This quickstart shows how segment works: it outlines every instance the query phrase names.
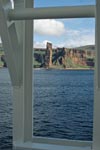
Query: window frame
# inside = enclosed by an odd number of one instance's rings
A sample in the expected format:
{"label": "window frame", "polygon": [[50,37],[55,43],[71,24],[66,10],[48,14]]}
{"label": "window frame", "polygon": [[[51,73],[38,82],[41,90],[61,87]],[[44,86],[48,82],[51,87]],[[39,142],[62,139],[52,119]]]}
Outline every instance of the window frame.
{"label": "window frame", "polygon": [[[28,138],[27,134],[28,135],[27,131],[26,133],[25,132],[26,138],[24,135],[24,141],[27,142],[28,140],[32,142],[34,145],[34,143],[43,144],[55,145],[64,146],[84,147],[90,147],[88,148],[92,147],[93,143],[91,142],[86,141],[72,140],[63,139],[49,138],[37,137],[32,135],[32,134],[34,132],[31,132],[33,129],[32,125],[30,126],[31,128],[29,132],[30,133]],[[27,124],[28,119],[30,118],[30,120],[29,122],[33,123],[32,122],[31,118],[32,120],[33,116],[31,115],[33,112],[34,107],[32,110],[32,107],[30,112],[29,114],[29,107],[27,107],[24,113],[26,113],[26,116],[28,116],[28,118],[24,120],[26,121],[24,122],[26,125],[24,132],[25,130],[26,132],[28,128],[29,128]],[[27,23],[30,22],[26,20],[25,22],[27,25],[25,29],[26,33],[27,32],[25,36],[29,35],[28,34],[27,30],[28,31],[29,31],[28,29],[29,27]],[[26,74],[28,73],[25,73],[30,71],[32,74],[32,68],[27,68],[24,66],[26,70],[27,71],[23,73]],[[28,85],[28,88],[30,89],[27,89],[25,93],[28,94],[30,93],[28,93],[31,89],[32,92],[32,84],[30,88]],[[26,56],[25,61],[26,63],[30,61],[27,58],[27,54],[24,56]],[[29,80],[29,75],[27,75],[25,81],[24,79],[24,84],[28,78]],[[31,100],[29,104],[29,101],[27,105],[30,106],[31,106],[32,102],[31,104]],[[25,48],[26,47],[27,47],[28,42],[27,44],[25,44],[26,46],[24,47],[25,50],[26,51],[28,50],[26,49]],[[39,14],[40,16],[41,19],[41,9]],[[44,19],[49,17],[46,17],[48,16],[44,17]],[[31,78],[31,84],[32,82],[32,76]],[[71,17],[69,13],[69,18]],[[26,89],[26,85],[24,88]],[[25,102],[25,98],[24,96],[24,100]],[[27,100],[26,98],[26,102],[27,104]],[[27,90],[30,90],[28,92],[27,91]],[[31,34],[30,32],[29,36]],[[32,140],[31,137],[31,135],[32,136]],[[25,42],[26,43],[26,39]],[[27,109],[28,111],[26,111]],[[32,35],[31,36],[32,38]]]}
{"label": "window frame", "polygon": [[[33,0],[18,0],[14,0],[14,10],[11,10],[10,6],[11,4],[10,0],[9,1],[5,0],[4,5],[4,10],[2,6],[3,1],[0,1],[0,20],[2,21],[1,26],[0,32],[4,46],[4,49],[7,49],[6,53],[8,64],[15,63],[20,64],[18,69],[17,67],[16,69],[19,74],[12,76],[11,76],[13,88],[13,141],[13,145],[15,149],[20,149],[18,148],[25,149],[23,148],[30,149],[28,148],[33,149],[50,150],[51,145],[52,146],[57,150],[62,147],[64,149],[69,150],[72,146],[77,148],[75,149],[77,150],[81,150],[82,148],[83,147],[89,150],[92,148],[92,150],[99,150],[100,146],[100,121],[99,117],[100,111],[99,105],[100,107],[100,66],[100,58],[99,60],[100,54],[100,41],[99,43],[100,35],[100,16],[99,18],[100,10],[100,0],[96,0],[96,6],[93,7],[93,9],[89,9],[85,15],[86,16],[90,17],[90,14],[95,14],[96,20],[96,38],[95,36],[96,42],[96,51],[95,72],[95,87],[94,85],[95,90],[94,95],[95,93],[94,102],[94,114],[93,135],[93,143],[87,142],[77,141],[65,140],[49,138],[35,137],[32,136],[33,126],[32,120],[34,113],[33,115],[32,105],[33,107],[32,98],[32,61],[33,39],[32,41],[33,33],[33,25],[32,21],[27,21],[35,17],[38,19],[45,19],[49,17],[46,13],[43,18],[42,14],[41,16],[42,10],[38,13],[40,18],[34,15],[35,9],[31,8],[32,6],[33,8]],[[16,40],[18,37],[18,43],[15,43],[15,47],[18,46],[22,52],[22,57],[18,57],[19,61],[15,62],[15,60],[11,60],[9,54],[10,53],[15,55],[15,52],[11,51],[10,48],[14,47],[14,45],[11,41],[13,35]],[[76,14],[77,16],[77,9],[73,12],[74,9],[71,6],[73,14],[68,13],[67,17],[71,18],[75,12],[75,16]],[[11,75],[13,71],[14,67],[11,67],[9,64],[8,67],[10,74]],[[84,11],[80,9],[80,11],[78,9],[78,11],[82,13],[79,17],[83,18]],[[8,21],[12,19],[13,20],[21,20],[18,22],[14,22]],[[22,74],[20,74],[20,66],[22,62]],[[18,51],[15,56],[19,56],[20,56]],[[64,16],[60,17],[61,18],[66,17],[66,15],[62,14]],[[16,78],[16,82],[14,85],[13,82]],[[52,9],[53,8],[50,8],[50,13]],[[21,60],[23,57],[23,63]],[[54,14],[55,18],[57,17]],[[16,19],[16,15],[17,13],[17,17]],[[57,13],[58,17],[59,19],[59,16]],[[15,30],[15,34],[14,36],[14,32]],[[26,21],[21,21],[24,20]],[[67,8],[66,11],[67,12]]]}

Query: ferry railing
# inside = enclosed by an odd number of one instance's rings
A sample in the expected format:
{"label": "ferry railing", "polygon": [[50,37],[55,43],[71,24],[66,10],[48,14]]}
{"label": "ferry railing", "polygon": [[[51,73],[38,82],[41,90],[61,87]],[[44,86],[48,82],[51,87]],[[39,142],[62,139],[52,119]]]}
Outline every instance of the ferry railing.
{"label": "ferry railing", "polygon": [[[100,111],[99,106],[100,108],[100,79],[99,81],[100,75],[100,50],[99,52],[100,46],[100,41],[99,43],[100,35],[100,16],[99,18],[100,10],[100,0],[96,0],[96,6],[73,6],[45,8],[33,8],[33,0],[14,0],[14,9],[11,9],[11,0],[0,0],[0,32],[7,59],[8,68],[9,70],[13,87],[13,111],[13,143],[14,149],[32,149],[51,150],[52,148],[56,150],[60,149],[64,149],[69,150],[74,148],[76,150],[91,150],[89,149],[95,150],[99,150],[100,146],[100,121],[99,117]],[[94,111],[94,123],[93,138],[93,142],[81,141],[74,141],[58,139],[38,137],[32,137],[33,126],[32,117],[33,119],[32,100],[32,60],[33,38],[33,21],[31,20],[38,19],[69,18],[85,18],[94,17],[96,18],[96,45],[95,78],[95,88]]]}

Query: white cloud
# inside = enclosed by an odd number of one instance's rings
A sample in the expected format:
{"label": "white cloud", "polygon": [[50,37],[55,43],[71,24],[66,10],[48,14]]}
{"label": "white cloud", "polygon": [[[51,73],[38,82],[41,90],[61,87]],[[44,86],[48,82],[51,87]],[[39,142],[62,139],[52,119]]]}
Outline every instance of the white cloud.
{"label": "white cloud", "polygon": [[54,19],[47,19],[45,20],[38,20],[34,21],[34,29],[35,33],[39,33],[37,34],[42,35],[57,36],[62,36],[60,35],[64,34],[65,30],[64,24],[60,21],[58,21]]}
{"label": "white cloud", "polygon": [[[95,35],[94,31],[88,30],[89,31],[83,30],[81,31],[77,30],[73,31],[75,30],[69,30],[68,33],[67,31],[65,36],[67,37],[63,40],[64,41],[60,43],[60,42],[57,44],[55,46],[55,42],[53,42],[52,40],[51,44],[52,43],[53,48],[58,47],[65,47],[69,48],[82,46],[87,45],[94,45],[95,43]],[[35,48],[46,48],[46,43],[49,42],[50,42],[50,41],[46,40],[40,43],[41,42],[35,42],[34,45]],[[56,42],[57,43],[57,40]]]}
{"label": "white cloud", "polygon": [[[58,42],[58,44],[56,40],[57,45],[56,43],[55,45],[55,41],[51,42],[53,45],[53,47],[67,47],[69,48],[82,46],[87,45],[91,45],[95,44],[95,34],[94,30],[90,30],[84,29],[77,30],[67,29],[65,35],[62,36],[64,37],[63,40],[64,38],[63,42]],[[44,41],[40,43],[41,42],[35,42],[34,45],[35,48],[46,48],[46,46],[47,40]],[[60,38],[62,41],[61,37]]]}
{"label": "white cloud", "polygon": [[34,46],[33,44],[34,48],[46,48],[47,41],[48,42],[53,43],[50,41],[46,40],[42,42],[34,42]]}
{"label": "white cloud", "polygon": [[66,32],[67,36],[74,36],[72,35],[76,36],[80,34],[80,31],[79,30],[75,30],[67,29]]}
{"label": "white cloud", "polygon": [[[94,30],[87,30],[81,29],[83,30],[70,30],[66,31],[66,35],[64,35],[65,37],[63,41],[64,42],[58,42],[58,44],[56,40],[57,45],[56,43],[55,45],[55,40],[54,42],[52,41],[51,43],[53,44],[53,48],[58,47],[65,47],[70,48],[82,46],[87,45],[94,45],[95,43],[95,34]],[[35,42],[34,45],[35,48],[46,48],[46,43],[51,41],[44,40],[46,41],[40,42],[42,43],[38,42]]]}
{"label": "white cloud", "polygon": [[66,32],[66,40],[64,42],[60,43],[58,43],[58,46],[61,47],[71,47],[69,48],[75,47],[87,45],[90,45],[95,44],[95,34],[94,30],[86,30],[83,29],[79,30],[70,30]]}
{"label": "white cloud", "polygon": [[[45,36],[45,35],[49,37],[49,40],[51,35],[51,41],[53,36],[53,42],[52,40],[53,47],[69,47],[69,48],[81,46],[87,45],[91,45],[95,44],[95,30],[93,29],[80,28],[78,29],[65,28],[65,26],[63,22],[53,19],[49,19],[45,20],[41,20],[35,21],[35,23],[34,27],[35,33],[38,33],[40,35]],[[34,47],[38,47],[41,48],[39,47],[45,48],[46,46],[46,44],[47,40],[44,41],[40,43],[41,42],[35,42]],[[54,38],[58,36],[59,36],[59,38]]]}
{"label": "white cloud", "polygon": [[56,48],[58,47],[54,45],[54,43],[48,40],[44,40],[43,42],[36,42],[35,40],[33,47],[36,48],[46,48],[47,42],[52,43],[52,47],[55,48]]}

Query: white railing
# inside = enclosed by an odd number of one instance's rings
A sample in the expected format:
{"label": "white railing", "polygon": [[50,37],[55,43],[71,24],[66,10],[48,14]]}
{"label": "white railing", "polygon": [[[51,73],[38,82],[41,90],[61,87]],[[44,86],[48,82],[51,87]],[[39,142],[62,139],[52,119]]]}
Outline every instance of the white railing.
{"label": "white railing", "polygon": [[8,19],[11,20],[23,20],[38,19],[46,19],[50,18],[48,19],[57,18],[82,18],[87,17],[85,18],[95,17],[95,6],[91,6],[91,5],[89,6],[74,6],[58,7],[53,7],[49,8],[51,7],[45,8],[28,8],[16,10],[10,10],[8,14]]}
{"label": "white railing", "polygon": [[[10,0],[0,0],[0,32],[3,43],[4,48],[6,53],[8,66],[12,82],[13,88],[14,97],[13,106],[14,111],[13,120],[13,143],[15,148],[26,149],[52,150],[53,149],[68,150],[72,149],[79,150],[83,149],[90,150],[92,145],[93,149],[92,150],[100,150],[100,120],[99,116],[100,112],[100,79],[99,81],[100,75],[100,51],[99,53],[100,47],[100,14],[100,0],[97,0],[96,6],[79,6],[51,8],[33,8],[33,0],[14,0],[15,9],[11,9],[11,4]],[[37,19],[60,18],[82,18],[84,17],[96,17],[96,60],[95,67],[96,65],[95,78],[95,89],[94,112],[94,123],[93,138],[93,142],[71,141],[58,139],[54,139],[38,137],[32,137],[33,126],[32,121],[33,116],[32,103],[32,52],[33,44],[32,46],[33,28],[33,22],[28,20],[33,19]],[[21,20],[19,22],[13,20]]]}

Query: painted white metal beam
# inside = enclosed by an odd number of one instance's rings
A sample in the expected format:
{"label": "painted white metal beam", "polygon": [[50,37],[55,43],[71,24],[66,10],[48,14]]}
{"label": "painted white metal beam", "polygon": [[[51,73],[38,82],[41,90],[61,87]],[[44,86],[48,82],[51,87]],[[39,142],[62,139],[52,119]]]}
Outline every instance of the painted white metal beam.
{"label": "painted white metal beam", "polygon": [[51,138],[47,137],[49,138],[44,137],[40,137],[36,136],[38,137],[34,136],[33,139],[33,143],[49,144],[59,145],[68,146],[83,147],[92,147],[92,141],[87,141],[73,140],[61,139],[55,138]]}
{"label": "painted white metal beam", "polygon": [[95,67],[95,83],[94,88],[95,86],[95,93],[94,91],[95,96],[94,101],[94,119],[93,123],[94,121],[93,126],[93,150],[100,150],[100,0],[96,0],[96,31],[95,29],[96,33],[96,37],[95,35],[96,43],[96,48],[95,53],[96,51]]}
{"label": "painted white metal beam", "polygon": [[[33,46],[32,42],[32,38],[33,34],[32,27],[33,26],[32,21],[16,21],[16,23],[12,22],[11,23],[7,22],[7,19],[14,20],[23,20],[38,19],[59,18],[73,18],[94,17],[95,15],[95,6],[83,6],[52,8],[27,8],[33,6],[32,4],[33,0],[14,0],[15,2],[15,10],[10,10],[8,15],[8,9],[10,5],[11,5],[10,0],[0,0],[0,32],[1,34],[7,58],[8,66],[10,73],[13,85],[14,95],[14,100],[13,104],[14,108],[14,115],[13,126],[14,124],[13,140],[15,143],[20,142],[31,141],[32,139],[32,46]],[[96,59],[97,57],[96,66],[97,66],[96,70],[96,87],[95,92],[94,113],[94,131],[93,150],[99,150],[100,146],[100,134],[99,130],[100,126],[99,112],[100,108],[100,84],[99,80],[100,74],[100,64],[99,60],[100,54],[99,50],[100,44],[99,40],[100,38],[100,30],[99,32],[100,24],[100,19],[99,15],[100,7],[100,1],[98,0],[97,0],[96,11],[96,46],[97,52]],[[43,142],[43,139],[35,139],[34,137],[33,142],[35,141],[38,142],[38,140]],[[1,1],[5,6],[5,11],[1,6],[2,6]],[[47,141],[49,142],[48,138]]]}
{"label": "painted white metal beam", "polygon": [[[20,64],[20,74],[22,77],[22,82],[23,80],[22,87],[13,87],[14,91],[14,101],[13,103],[14,109],[13,126],[14,124],[13,135],[13,144],[15,148],[16,143],[20,142],[31,141],[32,141],[32,129],[33,131],[32,124],[33,126],[32,121],[32,106],[33,108],[32,101],[32,60],[33,42],[33,21],[23,21],[19,20],[21,21],[16,21],[15,23],[17,34],[20,50],[19,60]],[[15,10],[21,9],[29,7],[33,7],[33,0],[27,1],[29,0],[15,0],[14,2]]]}
{"label": "painted white metal beam", "polygon": [[[24,23],[23,30],[24,28],[23,44],[23,57],[24,55],[23,60],[23,79],[24,95],[24,141],[32,141],[33,127],[33,111],[32,107],[33,109],[32,93],[32,74],[33,68],[32,70],[33,62],[33,20],[27,20],[29,21],[25,21]],[[25,0],[25,8],[29,8],[33,7],[33,0]]]}
{"label": "painted white metal beam", "polygon": [[95,8],[94,4],[93,6],[89,5],[91,6],[74,6],[58,7],[53,7],[49,8],[51,7],[45,8],[29,8],[14,10],[10,10],[8,15],[8,19],[11,20],[23,20],[38,19],[45,19],[60,18],[82,18],[87,17],[85,18],[95,17]]}
{"label": "painted white metal beam", "polygon": [[87,146],[69,146],[59,145],[55,144],[57,145],[53,144],[49,144],[43,143],[45,144],[39,143],[33,143],[28,142],[24,143],[17,143],[16,146],[18,148],[14,150],[91,150],[91,147]]}
{"label": "painted white metal beam", "polygon": [[[21,81],[21,86],[13,86],[13,146],[16,143],[20,142],[24,142],[24,96],[23,79],[23,36],[24,38],[23,31],[23,26],[24,22],[22,21],[18,21],[14,22],[15,24],[17,35],[18,43],[19,47],[17,57],[18,55],[19,61],[19,65],[20,63],[19,70],[19,77]],[[24,0],[14,0],[14,6],[15,8],[13,9],[20,9],[18,8],[23,9],[24,7]]]}
{"label": "painted white metal beam", "polygon": [[0,31],[1,37],[3,44],[5,52],[7,64],[9,69],[11,79],[12,83],[12,85],[16,86],[17,85],[21,84],[20,78],[19,75],[19,68],[18,70],[19,66],[18,55],[17,56],[19,48],[18,43],[17,35],[15,25],[13,22],[9,27],[7,20],[7,10],[10,9],[11,9],[11,5],[10,1],[5,0],[3,1],[1,0],[0,3]]}

